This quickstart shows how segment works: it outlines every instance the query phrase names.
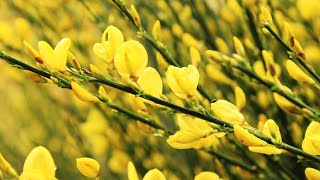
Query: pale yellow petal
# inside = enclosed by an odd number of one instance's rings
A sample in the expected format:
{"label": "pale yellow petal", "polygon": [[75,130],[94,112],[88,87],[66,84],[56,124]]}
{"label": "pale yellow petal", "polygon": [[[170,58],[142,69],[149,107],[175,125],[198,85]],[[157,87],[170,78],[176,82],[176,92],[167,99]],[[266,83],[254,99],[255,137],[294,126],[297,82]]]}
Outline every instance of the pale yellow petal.
{"label": "pale yellow petal", "polygon": [[128,163],[128,179],[131,180],[139,180],[138,175],[136,169],[134,165],[130,160]]}

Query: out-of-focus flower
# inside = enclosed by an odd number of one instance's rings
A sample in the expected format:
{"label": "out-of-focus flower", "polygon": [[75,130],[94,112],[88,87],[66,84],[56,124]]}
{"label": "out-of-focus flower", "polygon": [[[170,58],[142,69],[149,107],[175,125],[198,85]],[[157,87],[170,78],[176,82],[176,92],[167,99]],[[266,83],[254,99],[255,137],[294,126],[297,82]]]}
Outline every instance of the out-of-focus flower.
{"label": "out-of-focus flower", "polygon": [[[112,63],[114,59],[115,54],[117,50],[121,45],[124,41],[124,39],[122,33],[119,29],[114,26],[111,25],[107,27],[102,36],[101,43],[95,43],[93,47],[93,51],[96,55],[104,60],[109,63]],[[107,42],[106,40],[106,35],[108,38]]]}
{"label": "out-of-focus flower", "polygon": [[244,116],[240,113],[238,108],[236,106],[229,102],[225,100],[217,100],[216,102],[212,103],[211,102],[211,107],[212,111],[216,114],[216,116],[223,120],[232,124],[241,124],[245,123]]}
{"label": "out-of-focus flower", "polygon": [[197,68],[199,68],[201,61],[201,57],[199,52],[196,48],[192,47],[191,46],[189,51],[190,55],[192,64],[193,65]]}
{"label": "out-of-focus flower", "polygon": [[91,158],[81,157],[83,158],[78,158],[76,159],[76,163],[77,167],[81,174],[82,174],[87,177],[92,178],[97,177],[99,176],[100,168],[100,164],[95,160]]}
{"label": "out-of-focus flower", "polygon": [[235,92],[236,106],[239,110],[240,111],[242,111],[243,107],[244,108],[246,104],[246,97],[244,92],[239,86],[235,86],[234,91]]}
{"label": "out-of-focus flower", "polygon": [[184,99],[192,98],[196,93],[200,75],[198,70],[195,66],[191,65],[187,66],[189,67],[184,67],[180,68],[170,65],[168,68],[166,75],[167,81],[170,88],[174,93],[177,96]]}
{"label": "out-of-focus flower", "polygon": [[46,42],[44,41],[40,41],[38,44],[40,54],[41,58],[47,66],[56,71],[63,72],[66,70],[66,67],[68,52],[71,45],[71,41],[69,38],[65,38],[61,40],[54,49]]}
{"label": "out-of-focus flower", "polygon": [[37,146],[39,147],[34,148],[29,154],[26,159],[23,167],[23,171],[20,177],[20,180],[55,180],[55,175],[56,165],[55,167],[54,161],[49,151],[45,148],[41,146]]}
{"label": "out-of-focus flower", "polygon": [[142,44],[137,41],[133,40],[129,40],[129,41],[124,42],[117,51],[115,55],[114,60],[115,66],[118,72],[122,77],[136,81],[138,77],[139,77],[146,67],[148,62],[148,57],[147,52]]}
{"label": "out-of-focus flower", "polygon": [[263,24],[271,24],[273,22],[272,17],[269,11],[266,7],[261,7],[260,22]]}
{"label": "out-of-focus flower", "polygon": [[161,42],[161,25],[159,20],[156,20],[153,26],[152,32],[154,39]]}

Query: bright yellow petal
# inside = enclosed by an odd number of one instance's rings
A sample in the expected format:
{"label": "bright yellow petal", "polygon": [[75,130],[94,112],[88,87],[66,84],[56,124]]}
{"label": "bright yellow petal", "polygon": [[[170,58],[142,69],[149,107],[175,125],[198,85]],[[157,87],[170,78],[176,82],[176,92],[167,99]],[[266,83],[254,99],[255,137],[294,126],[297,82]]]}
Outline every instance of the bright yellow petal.
{"label": "bright yellow petal", "polygon": [[243,124],[244,122],[244,117],[239,111],[237,107],[231,103],[225,100],[217,100],[216,102],[212,103],[211,102],[211,107],[212,111],[216,114],[216,116],[223,120],[233,124]]}
{"label": "bright yellow petal", "polygon": [[162,172],[157,169],[153,169],[149,171],[145,174],[145,175],[143,179],[144,180],[166,180],[166,179]]}
{"label": "bright yellow petal", "polygon": [[235,125],[234,128],[234,132],[237,139],[243,144],[247,146],[264,146],[268,143],[256,137],[252,134],[248,132],[249,131],[245,129],[238,125]]}
{"label": "bright yellow petal", "polygon": [[170,88],[174,93],[177,96],[181,98],[186,99],[192,97],[196,94],[197,87],[199,80],[199,72],[198,70],[195,66],[191,65],[187,66],[189,67],[184,67],[180,68],[172,66],[169,66],[166,74],[167,80],[167,82]]}
{"label": "bright yellow petal", "polygon": [[278,154],[282,154],[284,151],[281,149],[279,149],[273,146],[269,145],[268,146],[252,147],[250,145],[249,149],[250,151],[263,154],[271,155],[276,154],[274,155]]}
{"label": "bright yellow petal", "polygon": [[188,149],[192,148],[198,143],[197,141],[201,139],[201,136],[199,134],[191,132],[191,131],[184,130],[176,132],[174,135],[169,136],[168,140],[167,138],[167,143],[172,147],[178,149]]}
{"label": "bright yellow petal", "polygon": [[88,158],[85,157],[81,158],[77,158],[76,160],[76,164],[78,169],[81,173],[82,174],[87,177],[92,178],[97,177],[99,176],[100,168],[100,164],[95,160],[91,158]]}
{"label": "bright yellow petal", "polygon": [[262,133],[271,138],[273,138],[280,142],[282,141],[280,130],[278,126],[275,122],[274,120],[270,119],[266,121],[262,129]]}
{"label": "bright yellow petal", "polygon": [[245,107],[246,103],[246,97],[244,92],[239,86],[235,86],[234,92],[235,91],[236,106],[239,110],[240,111]]}
{"label": "bright yellow petal", "polygon": [[291,60],[287,60],[286,65],[287,70],[290,76],[297,81],[304,83],[310,84],[314,84],[316,82],[304,72],[292,61]]}
{"label": "bright yellow petal", "polygon": [[90,93],[85,89],[79,85],[79,84],[75,82],[71,82],[71,84],[72,90],[77,97],[81,100],[86,102],[90,102],[94,103],[99,101],[99,99]]}
{"label": "bright yellow petal", "polygon": [[151,67],[147,67],[140,76],[137,82],[139,86],[142,90],[148,94],[158,97],[162,94],[162,92],[163,86],[161,77],[157,71],[153,68]]}
{"label": "bright yellow petal", "polygon": [[316,137],[314,136],[320,137],[320,123],[315,121],[312,121],[308,126],[305,133],[305,137]]}
{"label": "bright yellow petal", "polygon": [[55,173],[56,167],[53,159],[49,151],[45,148],[41,146],[37,146],[39,147],[34,148],[29,154],[26,159],[23,168],[23,172],[34,171],[38,171],[42,174],[49,179],[53,179],[55,177]]}
{"label": "bright yellow petal", "polygon": [[128,162],[128,179],[131,180],[139,180],[137,172],[135,167],[133,163],[131,162],[132,161]]}
{"label": "bright yellow petal", "polygon": [[219,176],[215,173],[207,171],[203,171],[205,172],[202,172],[196,175],[194,179],[195,180],[220,180]]}
{"label": "bright yellow petal", "polygon": [[148,56],[146,51],[143,45],[137,41],[133,40],[129,40],[129,41],[124,42],[117,51],[114,58],[115,67],[120,75],[126,78],[135,78],[139,77],[146,67],[148,62]]}
{"label": "bright yellow petal", "polygon": [[316,148],[314,145],[314,144],[318,145],[315,143],[317,142],[313,143],[314,139],[313,141],[310,137],[305,137],[302,143],[302,147],[303,151],[304,151],[312,155],[320,155],[320,149]]}
{"label": "bright yellow petal", "polygon": [[305,170],[305,174],[308,180],[319,180],[320,178],[320,171],[316,169],[312,168],[306,168]]}
{"label": "bright yellow petal", "polygon": [[71,40],[68,38],[64,38],[58,43],[54,50],[54,54],[55,58],[53,64],[54,62],[55,70],[58,71],[65,71],[66,67],[68,52],[71,45]]}

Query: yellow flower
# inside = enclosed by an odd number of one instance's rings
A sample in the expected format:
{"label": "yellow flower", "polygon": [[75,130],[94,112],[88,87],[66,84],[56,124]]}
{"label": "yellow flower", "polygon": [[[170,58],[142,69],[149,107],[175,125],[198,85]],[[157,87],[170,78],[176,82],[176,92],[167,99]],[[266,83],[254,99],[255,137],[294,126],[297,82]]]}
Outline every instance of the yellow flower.
{"label": "yellow flower", "polygon": [[203,171],[205,172],[202,172],[196,175],[194,179],[195,180],[220,180],[219,176],[215,173],[207,171]]}
{"label": "yellow flower", "polygon": [[239,110],[240,111],[245,107],[246,103],[246,97],[244,92],[239,86],[235,86],[234,90],[235,92],[236,106]]}
{"label": "yellow flower", "polygon": [[305,133],[305,137],[302,143],[302,149],[306,152],[313,155],[320,155],[320,133],[319,129],[320,127],[320,123],[315,121],[312,121],[307,128]]}
{"label": "yellow flower", "polygon": [[149,170],[145,175],[143,179],[144,180],[166,180],[165,176],[163,174],[160,170],[156,169],[151,169],[153,170]]}
{"label": "yellow flower", "polygon": [[29,154],[26,159],[23,167],[23,171],[20,177],[20,180],[55,180],[55,172],[56,168],[54,162],[54,161],[49,151],[45,148],[41,146],[37,146],[39,147],[34,148]]}
{"label": "yellow flower", "polygon": [[130,160],[128,163],[128,179],[131,180],[139,180],[138,173],[137,175],[136,169],[134,165]]}
{"label": "yellow flower", "polygon": [[91,158],[88,158],[85,157],[81,158],[77,158],[76,160],[76,164],[78,169],[81,173],[82,174],[87,177],[92,178],[97,177],[99,176],[100,168],[100,164],[95,160]]}
{"label": "yellow flower", "polygon": [[139,86],[145,93],[158,97],[162,94],[163,87],[162,80],[159,74],[155,69],[151,67],[147,67],[140,76],[137,82]]}
{"label": "yellow flower", "polygon": [[81,100],[86,102],[90,102],[94,103],[99,101],[99,99],[95,96],[90,93],[85,89],[79,85],[79,84],[75,82],[71,82],[71,84],[72,90],[77,97]]}
{"label": "yellow flower", "polygon": [[245,123],[244,117],[239,111],[237,107],[231,103],[225,100],[217,100],[216,102],[212,103],[211,102],[211,107],[212,111],[216,114],[216,116],[225,121],[234,124],[241,124]]}
{"label": "yellow flower", "polygon": [[66,65],[67,61],[68,51],[71,45],[71,41],[69,38],[65,38],[61,40],[54,49],[46,42],[44,41],[40,41],[38,44],[40,54],[41,58],[47,66],[56,71],[63,72],[66,70]]}
{"label": "yellow flower", "polygon": [[143,45],[137,41],[133,40],[129,40],[129,41],[124,42],[117,51],[114,58],[115,67],[120,75],[125,78],[129,78],[135,81],[137,80],[137,79],[144,70],[146,68],[148,61],[148,56],[146,51]]}
{"label": "yellow flower", "polygon": [[178,122],[180,129],[181,130],[177,132],[173,135],[168,137],[167,141],[170,146],[177,149],[187,149],[192,148],[199,149],[205,147],[209,147],[213,145],[217,145],[219,143],[217,138],[218,134],[217,135],[213,134],[214,130],[209,125],[206,121],[186,115],[182,114],[178,114]]}
{"label": "yellow flower", "polygon": [[286,65],[287,70],[290,76],[297,81],[304,83],[311,84],[311,85],[315,83],[315,81],[300,69],[293,61],[289,60],[287,60]]}
{"label": "yellow flower", "polygon": [[199,72],[198,70],[195,66],[191,65],[187,66],[189,67],[184,67],[180,68],[170,65],[168,68],[166,75],[167,79],[167,82],[170,88],[174,93],[177,96],[181,98],[186,99],[193,97],[196,93],[197,91],[197,87],[199,80]]}
{"label": "yellow flower", "polygon": [[306,168],[305,170],[305,174],[308,180],[319,180],[320,178],[320,171],[316,169],[312,168]]}
{"label": "yellow flower", "polygon": [[[124,39],[121,31],[117,28],[111,25],[107,27],[102,36],[101,43],[95,43],[93,47],[93,51],[96,55],[104,60],[109,63],[113,62],[115,54],[117,50],[121,45],[124,41]],[[106,41],[106,36],[108,36],[108,41]]]}

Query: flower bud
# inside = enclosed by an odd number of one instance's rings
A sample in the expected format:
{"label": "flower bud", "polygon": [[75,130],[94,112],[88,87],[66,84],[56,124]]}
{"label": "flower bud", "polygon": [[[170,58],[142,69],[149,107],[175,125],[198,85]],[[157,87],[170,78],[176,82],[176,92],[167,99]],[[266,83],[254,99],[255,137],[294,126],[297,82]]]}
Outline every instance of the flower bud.
{"label": "flower bud", "polygon": [[238,111],[242,111],[243,107],[244,108],[246,104],[246,97],[244,92],[239,86],[235,86],[234,90],[236,102],[236,107],[240,110]]}
{"label": "flower bud", "polygon": [[272,17],[269,11],[266,7],[261,7],[260,22],[263,24],[271,24],[273,22]]}
{"label": "flower bud", "polygon": [[161,43],[161,25],[159,20],[156,20],[153,26],[152,32],[153,36],[156,41],[160,41]]}
{"label": "flower bud", "polygon": [[192,65],[193,65],[197,68],[199,68],[201,61],[201,57],[199,52],[196,48],[192,47],[190,47],[190,51],[189,51],[191,59]]}
{"label": "flower bud", "polygon": [[40,55],[27,41],[23,41],[23,44],[27,49],[29,53],[38,63],[43,64],[44,62]]}
{"label": "flower bud", "polygon": [[304,51],[301,45],[300,46],[300,42],[298,40],[294,39],[293,48],[293,50],[295,53],[296,54],[300,57],[305,60],[306,58]]}
{"label": "flower bud", "polygon": [[245,56],[246,58],[246,55],[244,47],[241,42],[238,38],[234,36],[233,39],[234,46],[236,51],[236,55],[237,54],[244,58]]}
{"label": "flower bud", "polygon": [[271,138],[273,138],[280,142],[282,142],[281,134],[278,126],[275,122],[274,120],[271,119],[267,120],[264,124],[264,125],[262,129],[262,133],[267,136]]}
{"label": "flower bud", "polygon": [[84,157],[82,158],[78,158],[76,159],[76,163],[77,167],[81,174],[82,174],[87,177],[92,178],[98,177],[99,176],[100,168],[100,164],[95,160],[91,158],[88,158]]}
{"label": "flower bud", "polygon": [[136,26],[140,27],[141,26],[141,22],[140,17],[134,5],[132,3],[131,7],[131,11],[130,12],[134,22]]}
{"label": "flower bud", "polygon": [[90,93],[85,89],[79,85],[79,84],[75,82],[71,82],[71,86],[72,90],[77,97],[81,100],[86,102],[90,102],[94,103],[99,101],[99,99],[95,96]]}

